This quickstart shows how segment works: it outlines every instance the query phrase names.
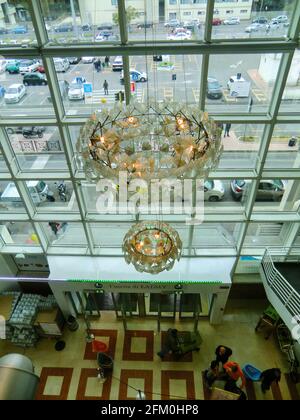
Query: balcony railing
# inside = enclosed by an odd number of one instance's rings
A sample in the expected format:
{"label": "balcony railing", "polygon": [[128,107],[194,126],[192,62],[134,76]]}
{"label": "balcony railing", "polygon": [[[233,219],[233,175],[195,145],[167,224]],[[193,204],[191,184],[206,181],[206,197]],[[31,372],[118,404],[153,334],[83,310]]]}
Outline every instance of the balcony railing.
{"label": "balcony railing", "polygon": [[[300,262],[300,246],[296,251],[295,247],[289,248],[274,247],[266,249],[265,253],[262,260],[262,267],[264,272],[267,285],[273,291],[292,317],[298,316],[300,313],[300,295],[276,268],[274,264],[275,262],[296,263]],[[299,270],[300,272],[300,265]]]}

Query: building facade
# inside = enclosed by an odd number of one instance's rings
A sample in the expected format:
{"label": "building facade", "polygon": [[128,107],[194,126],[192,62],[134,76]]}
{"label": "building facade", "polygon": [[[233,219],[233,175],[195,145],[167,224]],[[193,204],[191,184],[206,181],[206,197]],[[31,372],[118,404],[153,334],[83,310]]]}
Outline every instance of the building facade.
{"label": "building facade", "polygon": [[16,21],[16,11],[15,7],[10,6],[6,0],[0,0],[0,24],[1,26],[7,24],[14,24]]}
{"label": "building facade", "polygon": [[[145,20],[151,22],[157,23],[167,21],[171,19],[177,19],[181,21],[187,21],[197,19],[204,23],[206,14],[207,0],[153,0],[145,2],[142,0],[129,0],[125,3],[127,7],[132,6],[137,10],[139,17],[133,21],[134,24]],[[100,2],[94,2],[87,0],[79,0],[79,7],[82,21],[90,24],[97,23],[111,22],[113,14],[117,12],[117,0],[104,0]],[[239,0],[235,1],[231,0],[216,0],[215,5],[214,16],[222,19],[226,19],[232,16],[246,20],[250,19],[253,4],[253,0]]]}

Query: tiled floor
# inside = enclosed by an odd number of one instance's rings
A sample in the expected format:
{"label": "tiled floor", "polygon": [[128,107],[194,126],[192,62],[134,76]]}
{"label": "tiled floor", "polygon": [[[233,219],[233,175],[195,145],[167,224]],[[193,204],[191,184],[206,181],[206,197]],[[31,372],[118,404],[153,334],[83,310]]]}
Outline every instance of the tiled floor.
{"label": "tiled floor", "polygon": [[[241,366],[250,363],[262,370],[274,367],[280,367],[284,373],[288,371],[288,367],[273,338],[266,341],[262,334],[255,334],[254,328],[265,303],[252,301],[231,304],[226,313],[224,323],[219,326],[211,326],[207,320],[200,320],[199,328],[203,341],[199,352],[194,352],[178,360],[166,357],[162,363],[156,353],[161,349],[163,334],[157,332],[157,323],[153,320],[136,319],[128,321],[128,331],[124,333],[122,321],[115,319],[115,312],[103,312],[101,319],[92,320],[93,332],[97,339],[107,344],[109,348],[108,352],[114,361],[112,374],[108,375],[104,383],[98,376],[96,357],[92,350],[92,346],[85,341],[86,334],[84,322],[80,321],[80,328],[75,332],[65,331],[64,338],[67,347],[60,353],[54,350],[55,341],[44,339],[40,341],[35,349],[21,349],[0,341],[0,356],[9,352],[23,353],[32,359],[37,373],[41,378],[37,399],[111,399],[135,399],[139,389],[146,394],[146,399],[210,399],[210,392],[203,386],[202,373],[214,358],[214,350],[221,343],[233,348],[233,360],[239,362]],[[261,391],[259,383],[248,383],[246,388],[249,399],[263,399],[272,400],[281,398],[285,400],[300,399],[300,383],[296,386],[290,381],[288,376],[283,375],[279,388],[274,388],[264,395]],[[174,326],[180,331],[193,331],[193,321],[178,321],[174,324],[163,320],[162,331]]]}

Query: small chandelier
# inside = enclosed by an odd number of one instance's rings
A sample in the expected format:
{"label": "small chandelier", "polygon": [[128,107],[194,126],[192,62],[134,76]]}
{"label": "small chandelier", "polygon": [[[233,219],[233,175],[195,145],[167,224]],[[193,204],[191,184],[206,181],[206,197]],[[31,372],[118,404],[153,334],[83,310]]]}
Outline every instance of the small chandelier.
{"label": "small chandelier", "polygon": [[115,181],[119,179],[119,172],[126,171],[129,179],[141,178],[145,180],[171,178],[201,176],[207,176],[208,172],[217,167],[222,151],[221,134],[222,130],[205,112],[201,112],[197,106],[187,105],[165,101],[160,103],[152,102],[146,104],[134,102],[129,105],[117,104],[111,109],[105,109],[92,115],[81,129],[77,144],[77,148],[84,170],[89,181],[96,182],[102,177],[111,179]]}
{"label": "small chandelier", "polygon": [[128,264],[132,263],[138,272],[144,272],[152,274],[157,274],[165,270],[172,270],[176,260],[179,261],[182,253],[182,243],[178,234],[169,224],[158,221],[154,221],[152,222],[141,222],[134,225],[128,232],[124,238],[123,243],[123,250],[125,259]]}

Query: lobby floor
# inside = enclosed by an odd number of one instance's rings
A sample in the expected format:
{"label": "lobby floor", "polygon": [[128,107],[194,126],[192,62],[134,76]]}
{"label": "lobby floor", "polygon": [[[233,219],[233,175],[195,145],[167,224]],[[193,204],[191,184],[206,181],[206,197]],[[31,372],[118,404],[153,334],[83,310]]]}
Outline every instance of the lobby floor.
{"label": "lobby floor", "polygon": [[[108,345],[110,354],[114,361],[113,374],[103,384],[97,377],[96,354],[92,352],[91,344],[87,344],[85,340],[86,334],[84,322],[80,320],[80,327],[75,333],[65,329],[64,338],[67,347],[61,352],[55,351],[55,340],[41,339],[36,348],[24,349],[0,341],[0,356],[11,352],[24,354],[32,359],[36,373],[42,377],[36,399],[77,399],[98,400],[136,399],[137,389],[146,393],[146,399],[160,400],[179,399],[210,399],[209,391],[203,386],[202,373],[214,358],[215,348],[221,344],[229,346],[234,351],[231,360],[238,362],[242,367],[249,362],[262,370],[279,367],[283,373],[279,387],[274,387],[264,395],[261,391],[259,383],[248,382],[246,390],[249,399],[268,400],[281,399],[285,400],[300,399],[300,383],[296,387],[285,374],[288,370],[287,362],[278,347],[273,337],[266,341],[263,334],[253,332],[262,310],[266,307],[266,301],[241,301],[233,300],[228,305],[223,324],[219,326],[211,326],[206,318],[199,321],[199,330],[203,340],[200,351],[191,353],[178,360],[172,360],[172,356],[167,356],[163,362],[156,354],[161,348],[161,333],[157,333],[157,324],[155,320],[134,319],[128,321],[128,331],[124,333],[122,321],[116,320],[114,312],[102,312],[101,319],[92,319],[92,328],[97,340],[104,342]],[[173,326],[180,331],[193,331],[193,320],[173,323],[163,320],[160,328],[164,331]]]}

